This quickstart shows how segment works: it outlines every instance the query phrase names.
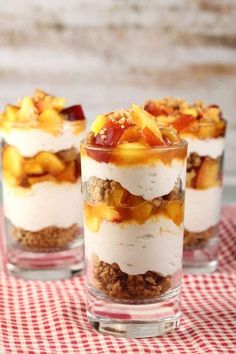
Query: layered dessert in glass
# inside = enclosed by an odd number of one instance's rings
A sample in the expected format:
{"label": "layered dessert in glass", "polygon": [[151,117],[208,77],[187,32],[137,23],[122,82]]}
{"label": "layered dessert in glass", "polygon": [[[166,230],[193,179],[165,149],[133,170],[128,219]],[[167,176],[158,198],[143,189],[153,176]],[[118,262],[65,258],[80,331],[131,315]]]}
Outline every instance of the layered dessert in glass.
{"label": "layered dessert in glass", "polygon": [[221,109],[216,105],[211,105],[207,106],[201,101],[192,104],[180,99],[174,99],[168,97],[160,100],[154,100],[148,101],[145,105],[145,109],[157,118],[158,122],[164,126],[172,126],[179,131],[180,136],[188,142],[188,160],[187,165],[185,223],[184,242],[184,264],[189,272],[204,272],[216,270],[217,262],[217,253],[219,241],[219,227],[222,190],[222,172],[224,145],[224,139],[226,127],[226,121],[223,119]]}
{"label": "layered dessert in glass", "polygon": [[179,291],[181,279],[183,236],[184,194],[186,165],[187,143],[181,141],[175,129],[165,128],[160,129],[155,119],[141,107],[132,104],[131,109],[112,112],[97,117],[81,146],[82,186],[84,201],[84,219],[85,253],[87,263],[88,317],[93,326],[101,332],[122,336],[141,337],[164,334],[178,326],[180,310],[180,296]]}
{"label": "layered dessert in glass", "polygon": [[81,106],[77,105],[66,108],[64,98],[55,97],[40,90],[36,90],[33,97],[25,97],[14,105],[7,105],[5,110],[0,117],[0,129],[3,140],[2,155],[2,169],[4,212],[6,223],[6,233],[9,270],[18,275],[27,276],[31,270],[35,270],[34,276],[44,277],[46,270],[54,272],[55,277],[62,277],[69,272],[70,268],[76,269],[81,266],[82,262],[83,225],[80,168],[80,156],[79,147],[85,128],[85,117]]}

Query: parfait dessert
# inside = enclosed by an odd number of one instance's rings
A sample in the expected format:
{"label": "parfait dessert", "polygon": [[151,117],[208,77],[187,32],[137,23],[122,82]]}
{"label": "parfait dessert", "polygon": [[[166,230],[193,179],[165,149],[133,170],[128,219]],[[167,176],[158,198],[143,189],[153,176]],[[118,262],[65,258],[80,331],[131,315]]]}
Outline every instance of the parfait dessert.
{"label": "parfait dessert", "polygon": [[188,158],[187,162],[186,195],[184,244],[184,264],[192,271],[203,268],[206,271],[215,269],[216,265],[216,257],[218,241],[218,226],[220,219],[220,215],[222,188],[222,172],[224,145],[224,139],[226,127],[226,122],[222,117],[222,113],[220,109],[217,105],[211,105],[207,106],[200,101],[193,104],[189,104],[184,100],[169,98],[149,101],[145,104],[145,109],[154,116],[157,117],[158,122],[164,126],[171,126],[178,130],[181,137],[188,142]]}
{"label": "parfait dessert", "polygon": [[[179,309],[179,290],[181,276],[183,236],[184,195],[187,144],[181,141],[175,129],[165,128],[160,129],[154,117],[139,106],[132,105],[130,109],[113,112],[98,116],[92,125],[91,129],[81,146],[82,188],[84,200],[84,218],[85,252],[87,263],[88,289],[88,316],[95,328],[99,324],[100,330],[104,331],[106,320],[110,318],[109,331],[112,333],[116,332],[116,321],[122,321],[124,315],[137,324],[130,324],[136,336],[143,336],[143,327],[137,328],[138,321],[142,318],[149,327],[150,315],[145,316],[138,306],[134,312],[133,304],[155,304],[164,296],[169,299],[175,296],[177,303],[169,309],[170,329],[178,323]],[[165,313],[157,306],[151,311],[165,319]],[[124,320],[124,335],[130,334]],[[126,307],[118,307],[119,303]]]}
{"label": "parfait dessert", "polygon": [[79,151],[80,143],[85,127],[85,119],[82,107],[78,105],[65,108],[65,99],[52,96],[40,90],[36,90],[33,97],[25,97],[14,105],[7,105],[5,110],[0,117],[0,129],[3,140],[2,155],[2,170],[4,211],[6,222],[6,232],[9,264],[15,269],[21,270],[49,268],[63,268],[62,254],[68,267],[78,263],[73,248],[78,248],[82,241],[82,204],[80,170],[80,155]]}

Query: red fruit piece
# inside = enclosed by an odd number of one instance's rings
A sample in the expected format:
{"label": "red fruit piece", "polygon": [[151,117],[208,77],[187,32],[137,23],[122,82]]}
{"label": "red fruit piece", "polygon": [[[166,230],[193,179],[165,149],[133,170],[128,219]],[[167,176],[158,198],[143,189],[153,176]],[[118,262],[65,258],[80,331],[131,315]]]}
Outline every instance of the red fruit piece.
{"label": "red fruit piece", "polygon": [[109,127],[111,128],[106,128],[105,137],[99,133],[97,135],[95,138],[95,144],[105,146],[112,147],[116,146],[122,134],[124,129],[120,129],[119,127],[115,128],[113,128]]}
{"label": "red fruit piece", "polygon": [[81,105],[73,105],[75,106],[71,106],[62,110],[61,113],[65,115],[67,120],[69,121],[73,121],[84,120],[85,118],[85,116]]}
{"label": "red fruit piece", "polygon": [[133,125],[125,123],[121,125],[116,123],[116,124],[110,121],[109,121],[105,124],[104,128],[105,128],[104,134],[102,134],[98,133],[95,138],[95,144],[98,145],[110,147],[113,147],[117,145],[121,137],[126,129]]}
{"label": "red fruit piece", "polygon": [[196,120],[196,118],[190,115],[182,115],[176,119],[172,124],[174,128],[178,131],[180,131],[187,128],[188,126]]}
{"label": "red fruit piece", "polygon": [[154,102],[150,101],[149,101],[145,104],[144,109],[151,114],[156,117],[162,115],[168,115],[168,112],[163,108],[158,107]]}

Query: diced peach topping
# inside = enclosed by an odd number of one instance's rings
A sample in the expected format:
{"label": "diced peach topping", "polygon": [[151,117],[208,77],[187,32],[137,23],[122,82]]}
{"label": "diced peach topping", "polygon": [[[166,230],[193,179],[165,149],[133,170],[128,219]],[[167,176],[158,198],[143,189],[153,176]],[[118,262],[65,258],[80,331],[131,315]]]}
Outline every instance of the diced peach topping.
{"label": "diced peach topping", "polygon": [[131,163],[140,162],[149,153],[148,148],[152,147],[152,148],[161,146],[178,145],[181,141],[176,130],[170,127],[167,129],[160,128],[156,119],[142,107],[133,104],[130,109],[111,112],[104,115],[99,115],[93,123],[87,141],[91,145],[97,147],[103,147],[112,148],[110,154],[98,149],[96,150],[87,150],[87,154],[94,159],[100,162],[108,162],[111,158],[113,162],[122,163]]}
{"label": "diced peach topping", "polygon": [[[34,128],[40,129],[54,135],[60,134],[63,124],[67,121],[76,122],[73,126],[75,129],[75,134],[79,133],[85,128],[84,123],[85,117],[81,105],[77,105],[65,108],[65,98],[55,97],[42,91],[37,89],[35,92],[33,97],[26,96],[21,100],[19,100],[17,105],[7,105],[4,113],[0,115],[0,130],[9,131],[15,127],[23,129]],[[81,127],[83,129],[77,129]]]}
{"label": "diced peach topping", "polygon": [[3,178],[10,186],[19,186],[28,187],[36,183],[39,183],[47,181],[66,182],[75,183],[79,176],[79,170],[77,158],[77,154],[72,161],[64,161],[58,156],[50,152],[41,152],[31,158],[23,158],[15,147],[11,146],[5,146],[3,150]]}
{"label": "diced peach topping", "polygon": [[144,106],[145,110],[154,116],[161,125],[166,126],[172,126],[179,131],[182,138],[188,135],[193,135],[201,139],[213,138],[224,135],[226,126],[226,122],[222,117],[221,109],[216,105],[211,105],[207,106],[202,102],[197,102],[193,104],[189,104],[183,100],[167,97],[160,100],[149,100]]}
{"label": "diced peach topping", "polygon": [[[113,147],[129,143],[137,143],[142,145],[145,147],[167,145],[164,140],[162,133],[155,118],[141,107],[133,104],[129,110],[123,110],[109,113],[105,115],[99,115],[93,123],[90,131],[94,134],[94,138],[91,144],[98,146],[102,146]],[[174,139],[173,144],[176,144],[176,139]],[[177,143],[181,142],[179,138]],[[172,139],[168,142],[171,143]]]}

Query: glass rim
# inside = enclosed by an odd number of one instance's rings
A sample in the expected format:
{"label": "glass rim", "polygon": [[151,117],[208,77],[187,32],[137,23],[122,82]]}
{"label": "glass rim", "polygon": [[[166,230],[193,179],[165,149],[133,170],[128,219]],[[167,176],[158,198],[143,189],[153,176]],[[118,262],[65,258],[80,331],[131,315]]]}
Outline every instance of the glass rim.
{"label": "glass rim", "polygon": [[[172,145],[162,145],[153,147],[149,146],[140,147],[140,148],[131,147],[128,149],[126,150],[133,151],[160,151],[177,150],[188,146],[188,142],[186,140],[182,139],[181,139],[180,143]],[[81,147],[84,148],[91,150],[98,151],[104,151],[108,152],[110,151],[114,151],[114,149],[118,147],[118,149],[116,150],[118,153],[119,149],[119,146],[122,146],[122,144],[114,146],[115,147],[105,146],[99,146],[90,144],[85,142],[85,140],[84,138],[81,142]],[[123,150],[121,149],[120,149],[121,152]]]}

